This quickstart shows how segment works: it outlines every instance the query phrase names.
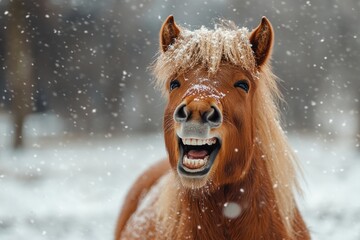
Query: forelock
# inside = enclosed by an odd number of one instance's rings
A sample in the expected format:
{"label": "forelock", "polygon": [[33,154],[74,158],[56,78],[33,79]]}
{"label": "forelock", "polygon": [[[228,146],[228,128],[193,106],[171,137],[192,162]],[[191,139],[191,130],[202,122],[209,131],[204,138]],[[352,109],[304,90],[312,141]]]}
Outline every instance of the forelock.
{"label": "forelock", "polygon": [[219,69],[221,63],[225,62],[239,67],[252,73],[255,72],[255,61],[249,40],[249,32],[247,28],[240,28],[230,21],[221,20],[220,24],[215,24],[214,29],[209,29],[205,27],[192,31],[180,26],[180,36],[176,39],[175,43],[170,46],[166,52],[161,52],[152,66],[153,73],[156,79],[156,85],[162,89],[166,81],[170,78],[185,72],[196,67],[202,68],[206,69],[209,75],[215,74]]}

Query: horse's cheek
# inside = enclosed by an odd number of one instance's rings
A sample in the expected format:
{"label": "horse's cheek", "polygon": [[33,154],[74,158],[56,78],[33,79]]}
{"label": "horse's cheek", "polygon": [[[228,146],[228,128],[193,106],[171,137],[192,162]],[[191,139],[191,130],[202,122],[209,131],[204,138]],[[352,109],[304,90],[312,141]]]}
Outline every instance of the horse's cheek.
{"label": "horse's cheek", "polygon": [[177,144],[177,139],[176,137],[173,129],[172,129],[164,133],[164,135],[165,141],[168,154],[170,163],[173,168],[175,168],[177,164],[179,153],[178,147]]}

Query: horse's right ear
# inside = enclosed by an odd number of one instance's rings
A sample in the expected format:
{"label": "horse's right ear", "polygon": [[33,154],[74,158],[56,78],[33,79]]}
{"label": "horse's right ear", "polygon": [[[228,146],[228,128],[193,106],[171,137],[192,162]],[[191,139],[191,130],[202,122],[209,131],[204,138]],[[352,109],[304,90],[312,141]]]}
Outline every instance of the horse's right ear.
{"label": "horse's right ear", "polygon": [[180,32],[180,30],[175,23],[174,18],[171,14],[164,22],[160,31],[160,47],[163,52],[165,52],[168,50],[169,46],[175,42],[175,39],[179,36]]}

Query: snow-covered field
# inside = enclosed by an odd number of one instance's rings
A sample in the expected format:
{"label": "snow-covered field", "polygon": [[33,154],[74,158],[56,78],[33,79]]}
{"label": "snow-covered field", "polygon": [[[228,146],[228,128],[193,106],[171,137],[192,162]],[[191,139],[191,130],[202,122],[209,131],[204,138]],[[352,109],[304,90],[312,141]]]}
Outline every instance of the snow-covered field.
{"label": "snow-covered field", "polygon": [[[73,139],[52,137],[51,127],[43,124],[28,128],[27,148],[16,152],[9,149],[9,131],[6,118],[0,117],[0,240],[32,239],[69,239],[73,240],[112,239],[116,219],[124,195],[134,180],[146,167],[166,154],[161,134],[141,135],[134,134],[113,139]],[[307,136],[298,136],[292,135],[291,140],[292,146],[296,149],[304,167],[305,177],[307,182],[304,186],[304,199],[298,199],[306,221],[312,232],[313,239],[326,240],[360,240],[360,155],[342,141],[326,144],[320,140]],[[49,134],[42,134],[45,130]]]}

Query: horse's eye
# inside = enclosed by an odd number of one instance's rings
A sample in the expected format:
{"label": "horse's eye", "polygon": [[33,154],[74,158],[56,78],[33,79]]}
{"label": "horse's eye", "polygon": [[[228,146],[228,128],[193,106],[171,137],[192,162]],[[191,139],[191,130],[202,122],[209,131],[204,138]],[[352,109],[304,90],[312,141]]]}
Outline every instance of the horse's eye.
{"label": "horse's eye", "polygon": [[171,91],[176,88],[180,87],[180,82],[179,81],[175,79],[176,80],[172,80],[170,83],[170,91]]}
{"label": "horse's eye", "polygon": [[249,90],[249,84],[247,80],[239,80],[241,81],[237,81],[234,85],[234,87],[237,87],[243,89],[247,94]]}

